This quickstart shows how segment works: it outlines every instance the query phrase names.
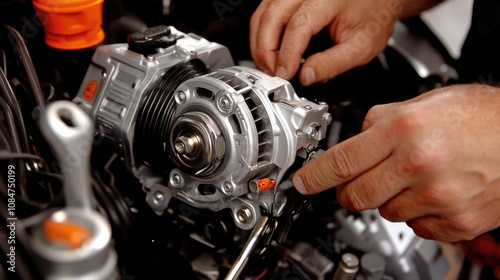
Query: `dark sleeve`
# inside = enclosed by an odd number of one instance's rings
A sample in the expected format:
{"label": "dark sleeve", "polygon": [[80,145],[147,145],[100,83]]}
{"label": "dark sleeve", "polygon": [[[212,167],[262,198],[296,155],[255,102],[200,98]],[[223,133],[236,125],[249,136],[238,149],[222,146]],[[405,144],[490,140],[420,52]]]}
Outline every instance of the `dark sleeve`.
{"label": "dark sleeve", "polygon": [[470,82],[477,81],[477,82],[500,86],[500,0],[475,0],[473,8],[473,12],[470,30],[464,43],[461,56],[458,65],[460,76],[463,82]]}

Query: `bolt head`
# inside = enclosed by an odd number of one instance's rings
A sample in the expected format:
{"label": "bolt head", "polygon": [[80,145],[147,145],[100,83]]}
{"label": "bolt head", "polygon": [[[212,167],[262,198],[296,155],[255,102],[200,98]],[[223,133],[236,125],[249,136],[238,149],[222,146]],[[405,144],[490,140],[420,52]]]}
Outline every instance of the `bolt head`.
{"label": "bolt head", "polygon": [[176,174],[172,176],[172,178],[171,182],[174,187],[179,187],[181,183],[181,176],[178,174]]}
{"label": "bolt head", "polygon": [[331,114],[329,113],[325,113],[323,116],[323,120],[326,125],[328,125],[332,122],[332,118],[333,119]]}
{"label": "bolt head", "polygon": [[186,94],[184,92],[180,91],[179,92],[178,91],[176,95],[177,99],[177,102],[180,104],[184,103],[184,102],[186,99]]}
{"label": "bolt head", "polygon": [[233,183],[227,182],[226,181],[223,185],[223,189],[224,193],[228,194],[233,192],[234,188],[232,184]]}
{"label": "bolt head", "polygon": [[314,139],[316,138],[318,134],[318,129],[317,131],[316,127],[311,126],[306,130],[306,134],[309,139]]}
{"label": "bolt head", "polygon": [[155,205],[159,205],[163,204],[164,200],[165,202],[165,198],[164,194],[159,191],[157,191],[154,195],[153,202]]}
{"label": "bolt head", "polygon": [[246,223],[245,224],[250,222],[252,218],[252,213],[250,209],[246,207],[242,207],[237,211],[237,215],[236,215],[239,222],[244,223]]}

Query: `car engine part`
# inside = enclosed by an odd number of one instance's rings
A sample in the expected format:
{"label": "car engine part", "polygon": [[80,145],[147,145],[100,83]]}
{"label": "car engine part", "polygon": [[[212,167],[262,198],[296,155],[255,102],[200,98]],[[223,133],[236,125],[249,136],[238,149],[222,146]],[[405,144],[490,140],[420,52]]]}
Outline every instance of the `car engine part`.
{"label": "car engine part", "polygon": [[235,224],[242,229],[252,229],[261,215],[260,207],[268,213],[279,215],[282,201],[274,205],[275,199],[283,200],[287,197],[279,194],[292,186],[281,183],[287,179],[289,167],[296,161],[296,156],[306,159],[309,153],[317,149],[319,141],[325,137],[327,127],[332,120],[326,103],[318,104],[298,97],[288,81],[269,76],[257,70],[238,66],[229,67],[232,63],[228,50],[224,47],[195,36],[182,33],[172,27],[158,26],[147,30],[144,35],[153,38],[150,43],[168,41],[170,45],[154,53],[154,49],[135,48],[138,40],[132,35],[129,44],[111,45],[98,48],[79,94],[74,100],[92,116],[100,133],[116,145],[129,168],[143,183],[143,189],[148,192],[147,201],[159,215],[166,209],[171,198],[175,197],[195,207],[219,211],[225,208],[231,209]]}
{"label": "car engine part", "polygon": [[[364,86],[377,92],[376,87],[393,88],[397,82],[380,78],[380,72],[398,69],[397,56],[387,56],[387,66],[377,64],[376,75],[360,72],[307,88],[257,71],[248,60],[240,59],[244,52],[232,38],[241,32],[215,28],[233,23],[232,2],[216,1],[228,19],[205,25],[206,29],[216,33],[221,30],[228,36],[209,41],[210,32],[190,33],[180,18],[179,7],[189,8],[185,18],[199,17],[188,4],[173,0],[168,10],[179,29],[162,25],[149,28],[131,13],[104,23],[103,29],[108,32],[104,44],[95,49],[64,51],[46,48],[42,32],[32,40],[21,26],[22,35],[7,25],[0,39],[1,120],[0,125],[1,169],[10,171],[0,183],[0,216],[8,226],[9,185],[14,178],[17,185],[15,232],[11,227],[0,227],[1,279],[91,279],[169,279],[180,274],[187,279],[455,279],[452,263],[461,261],[457,252],[450,258],[442,244],[417,237],[404,223],[389,223],[377,211],[347,212],[335,201],[335,191],[329,190],[317,196],[300,196],[289,179],[302,164],[316,158],[323,150],[358,132],[370,100],[387,101],[378,95],[366,96],[366,89],[358,97],[352,88]],[[84,141],[68,138],[67,130],[75,131],[85,122],[96,131]],[[123,30],[109,33],[109,26],[118,27],[129,18],[134,24],[125,26],[127,43],[118,40]],[[403,61],[414,65],[423,59],[417,57]],[[4,245],[15,237],[15,250]],[[403,43],[397,50],[408,49]],[[35,72],[29,54],[34,60]]]}

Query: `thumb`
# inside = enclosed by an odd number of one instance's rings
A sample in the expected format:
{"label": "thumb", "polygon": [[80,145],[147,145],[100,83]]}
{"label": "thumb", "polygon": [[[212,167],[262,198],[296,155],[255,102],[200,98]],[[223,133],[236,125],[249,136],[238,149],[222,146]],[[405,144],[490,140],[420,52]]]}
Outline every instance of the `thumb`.
{"label": "thumb", "polygon": [[394,145],[394,141],[384,127],[378,126],[354,136],[332,147],[322,155],[306,164],[295,173],[293,179],[293,183],[297,190],[303,194],[314,194],[343,183],[352,180],[381,162],[390,155]]}

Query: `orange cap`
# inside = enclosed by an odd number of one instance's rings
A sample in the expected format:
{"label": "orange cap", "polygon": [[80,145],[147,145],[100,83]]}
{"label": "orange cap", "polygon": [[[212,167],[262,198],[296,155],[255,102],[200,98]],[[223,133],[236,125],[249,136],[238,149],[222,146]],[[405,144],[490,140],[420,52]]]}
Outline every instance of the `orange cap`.
{"label": "orange cap", "polygon": [[87,229],[77,224],[69,222],[57,222],[51,219],[52,218],[47,218],[44,222],[43,227],[44,235],[46,240],[50,242],[56,243],[60,243],[64,244],[73,250],[78,248],[82,246],[82,244],[90,238],[90,233]]}
{"label": "orange cap", "polygon": [[82,49],[94,46],[100,43],[104,40],[105,35],[101,26],[102,20],[103,0],[34,0],[33,3],[40,21],[44,24],[46,36],[45,38],[47,45],[57,49],[70,50]]}

